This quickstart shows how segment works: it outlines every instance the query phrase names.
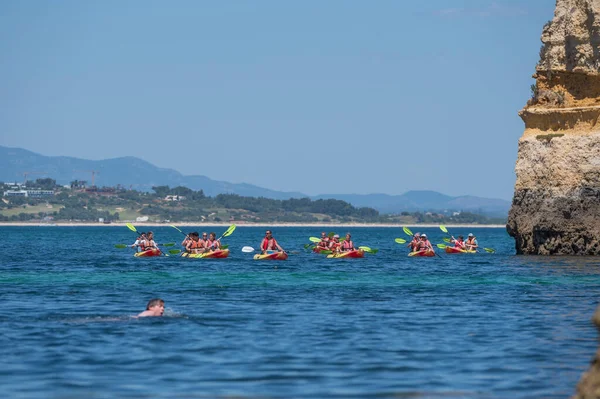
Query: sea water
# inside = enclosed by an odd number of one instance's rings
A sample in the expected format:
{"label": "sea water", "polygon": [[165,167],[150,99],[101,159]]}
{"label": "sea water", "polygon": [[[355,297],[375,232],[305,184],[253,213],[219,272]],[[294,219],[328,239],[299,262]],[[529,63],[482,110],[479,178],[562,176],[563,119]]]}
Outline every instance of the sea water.
{"label": "sea water", "polygon": [[[343,235],[350,229],[354,243],[379,249],[379,253],[360,259],[330,259],[303,250],[309,236],[319,236],[322,228],[276,227],[272,230],[279,243],[291,253],[287,261],[254,261],[251,253],[241,253],[242,246],[258,247],[266,229],[241,226],[223,242],[230,245],[231,257],[222,260],[188,259],[177,257],[135,258],[131,249],[115,249],[114,244],[134,242],[136,235],[124,227],[57,227],[0,227],[0,397],[7,398],[178,398],[311,398],[315,397],[442,398],[563,398],[573,394],[577,380],[587,368],[596,348],[596,332],[590,320],[597,304],[600,285],[600,261],[596,258],[523,257],[514,255],[513,242],[503,229],[450,229],[453,234],[475,233],[481,246],[497,249],[496,254],[448,255],[432,258],[409,258],[405,246],[394,243],[394,238],[407,238],[400,228],[327,228]],[[166,301],[165,317],[133,319],[154,296]],[[183,236],[172,227],[153,227],[157,242],[181,242]],[[444,236],[440,229],[412,229],[427,232],[433,243],[441,243]],[[225,227],[183,229],[223,233]]]}

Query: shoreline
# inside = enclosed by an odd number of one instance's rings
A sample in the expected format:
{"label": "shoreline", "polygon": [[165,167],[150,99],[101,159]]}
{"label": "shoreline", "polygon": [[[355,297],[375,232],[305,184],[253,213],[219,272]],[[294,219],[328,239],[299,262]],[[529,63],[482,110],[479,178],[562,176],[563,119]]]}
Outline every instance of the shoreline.
{"label": "shoreline", "polygon": [[[245,223],[192,223],[188,222],[168,224],[164,223],[134,222],[129,222],[135,226],[152,227],[168,227],[172,225],[183,227],[209,226],[226,227],[235,224],[237,228],[248,227],[339,227],[362,228],[366,227],[381,228],[399,228],[403,227],[416,228],[438,228],[441,224],[408,224],[404,225],[392,224],[345,223]],[[86,222],[57,222],[51,223],[29,222],[0,222],[0,226],[4,227],[8,227],[12,226],[17,227],[126,227],[127,222],[118,222],[106,224],[102,223]],[[449,228],[505,228],[507,225],[491,224],[485,225],[475,224],[444,224]]]}

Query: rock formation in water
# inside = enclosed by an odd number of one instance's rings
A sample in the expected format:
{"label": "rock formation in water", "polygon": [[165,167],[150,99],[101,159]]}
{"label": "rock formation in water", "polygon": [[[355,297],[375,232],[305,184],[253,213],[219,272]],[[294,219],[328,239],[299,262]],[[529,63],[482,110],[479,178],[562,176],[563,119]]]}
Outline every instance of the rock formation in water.
{"label": "rock formation in water", "polygon": [[525,123],[525,131],[519,142],[518,157],[515,170],[517,177],[512,207],[509,213],[507,231],[515,238],[517,254],[562,255],[600,255],[600,126],[599,122],[600,114],[600,0],[557,0],[554,18],[544,26],[539,61],[534,76],[536,84],[531,87],[533,96],[519,114]]}
{"label": "rock formation in water", "polygon": [[[596,399],[600,398],[600,349],[598,349],[589,369],[581,378],[577,386],[577,394],[571,399]],[[600,333],[600,307],[596,310],[593,320]]]}

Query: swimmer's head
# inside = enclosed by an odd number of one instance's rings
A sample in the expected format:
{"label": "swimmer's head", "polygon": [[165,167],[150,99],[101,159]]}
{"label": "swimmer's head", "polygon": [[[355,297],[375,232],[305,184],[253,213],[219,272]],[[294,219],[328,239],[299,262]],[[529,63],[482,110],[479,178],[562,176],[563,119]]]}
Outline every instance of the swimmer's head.
{"label": "swimmer's head", "polygon": [[148,302],[146,310],[154,311],[155,315],[159,315],[162,316],[164,312],[164,300],[163,300],[159,298],[156,298],[152,299]]}

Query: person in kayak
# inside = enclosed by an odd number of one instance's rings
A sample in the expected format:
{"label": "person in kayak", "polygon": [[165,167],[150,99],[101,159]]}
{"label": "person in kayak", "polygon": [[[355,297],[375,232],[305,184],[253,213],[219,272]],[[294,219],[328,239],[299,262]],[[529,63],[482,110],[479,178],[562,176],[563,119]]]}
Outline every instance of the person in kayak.
{"label": "person in kayak", "polygon": [[471,233],[469,233],[468,236],[466,243],[465,241],[466,248],[467,250],[471,250],[476,251],[478,247],[478,243],[475,236]]}
{"label": "person in kayak", "polygon": [[353,242],[351,239],[351,234],[347,233],[344,240],[341,242],[340,251],[343,252],[347,252],[354,251],[355,249]]}
{"label": "person in kayak", "polygon": [[261,241],[260,247],[263,255],[264,254],[268,253],[268,251],[275,251],[277,250],[281,252],[285,252],[283,248],[281,247],[273,236],[271,231],[269,230],[265,232],[265,238]]}
{"label": "person in kayak", "polygon": [[134,244],[131,245],[132,248],[137,247],[138,247],[139,250],[143,245],[144,242],[146,238],[146,236],[144,232],[141,232],[140,234],[134,243]]}
{"label": "person in kayak", "polygon": [[198,232],[192,232],[190,235],[191,240],[188,243],[186,247],[186,252],[195,254],[204,252],[204,244],[200,241]]}
{"label": "person in kayak", "polygon": [[329,249],[333,251],[334,252],[339,252],[340,250],[341,243],[339,241],[339,235],[335,234],[331,240],[330,239]]}
{"label": "person in kayak", "polygon": [[328,249],[330,241],[330,240],[326,233],[322,231],[321,236],[321,240],[317,245],[318,249],[322,249],[324,250]]}
{"label": "person in kayak", "polygon": [[141,247],[142,251],[153,249],[158,249],[156,243],[153,238],[154,238],[153,232],[151,231],[150,231],[146,233],[146,238],[143,242],[142,246]]}
{"label": "person in kayak", "polygon": [[216,233],[212,232],[211,232],[207,241],[206,242],[206,247],[207,251],[215,251],[219,249],[220,249],[221,245],[220,241],[216,239]]}
{"label": "person in kayak", "polygon": [[466,249],[466,245],[464,241],[464,237],[461,235],[460,234],[456,240],[452,235],[451,240],[451,242],[455,244],[455,248],[463,250]]}
{"label": "person in kayak", "polygon": [[147,305],[146,310],[139,314],[137,317],[146,317],[159,316],[163,316],[164,312],[165,301],[159,298],[155,298],[150,300]]}
{"label": "person in kayak", "polygon": [[414,234],[412,239],[407,246],[408,247],[409,247],[411,252],[416,252],[420,242],[420,232],[419,234],[418,232]]}
{"label": "person in kayak", "polygon": [[417,247],[417,251],[416,252],[426,251],[430,250],[431,252],[435,252],[432,245],[428,239],[426,234],[421,234],[419,243]]}
{"label": "person in kayak", "polygon": [[191,232],[187,234],[185,238],[182,242],[181,245],[185,248],[186,248],[188,243],[191,241],[191,237],[193,233],[194,232]]}
{"label": "person in kayak", "polygon": [[[203,232],[202,234],[202,238],[199,239],[199,243],[201,252],[206,252],[208,247],[208,236],[206,232]],[[197,233],[196,233],[197,235],[199,234]]]}

